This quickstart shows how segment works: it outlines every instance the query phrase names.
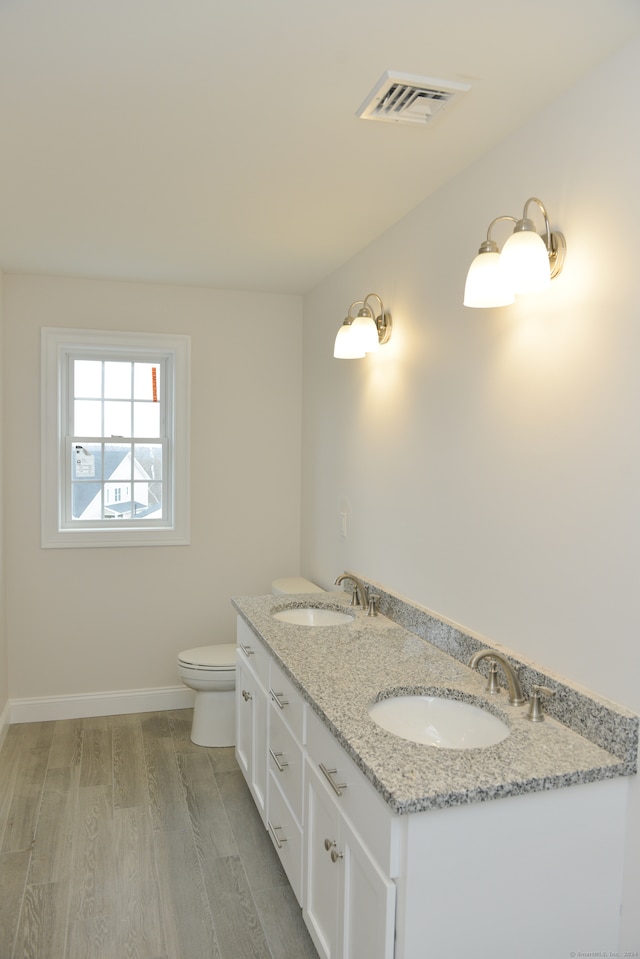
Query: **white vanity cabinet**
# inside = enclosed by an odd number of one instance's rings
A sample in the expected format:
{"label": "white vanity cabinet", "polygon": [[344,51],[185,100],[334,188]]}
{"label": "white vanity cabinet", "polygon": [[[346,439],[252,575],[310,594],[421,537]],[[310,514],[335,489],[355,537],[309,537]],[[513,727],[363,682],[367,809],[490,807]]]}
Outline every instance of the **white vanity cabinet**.
{"label": "white vanity cabinet", "polygon": [[439,807],[396,815],[245,621],[239,617],[236,688],[237,716],[236,756],[303,912],[303,917],[321,959],[447,959],[491,953],[493,959],[538,959],[588,951],[614,955],[618,945],[625,834],[624,827],[628,788],[624,778],[575,783],[570,787],[509,795],[494,801],[448,802],[447,793],[433,793]]}
{"label": "white vanity cabinet", "polygon": [[265,825],[267,820],[267,761],[268,683],[270,655],[262,643],[244,621],[239,618],[237,628],[236,675],[236,757]]}
{"label": "white vanity cabinet", "polygon": [[[377,808],[376,795],[366,796],[367,784],[359,781],[360,774],[310,711],[306,780],[306,884],[303,911],[305,921],[321,959],[393,959],[395,926],[395,885],[388,873],[383,869],[347,814],[345,809],[355,810],[364,795],[365,801],[357,816],[357,823],[363,822],[373,809],[373,819],[365,824],[372,833],[376,830],[378,817],[389,821],[382,828],[388,840],[392,831],[384,827],[390,823],[392,815]],[[389,862],[388,847],[384,859]]]}

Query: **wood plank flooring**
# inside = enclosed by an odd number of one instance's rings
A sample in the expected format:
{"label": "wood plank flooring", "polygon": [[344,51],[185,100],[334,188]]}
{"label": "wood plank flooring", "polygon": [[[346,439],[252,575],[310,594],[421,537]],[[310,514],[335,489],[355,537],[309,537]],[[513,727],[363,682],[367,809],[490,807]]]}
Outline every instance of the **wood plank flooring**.
{"label": "wood plank flooring", "polygon": [[301,913],[236,763],[233,749],[207,749],[190,743],[191,709],[178,711],[16,725],[10,727],[0,755],[0,959],[318,959],[302,920]]}

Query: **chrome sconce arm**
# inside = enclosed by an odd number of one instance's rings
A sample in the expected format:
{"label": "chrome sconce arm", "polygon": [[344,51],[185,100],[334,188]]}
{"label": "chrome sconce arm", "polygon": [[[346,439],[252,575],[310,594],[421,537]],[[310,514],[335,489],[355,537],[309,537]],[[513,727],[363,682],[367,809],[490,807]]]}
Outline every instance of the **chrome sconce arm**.
{"label": "chrome sconce arm", "polygon": [[483,253],[492,252],[499,253],[499,248],[497,242],[491,238],[491,232],[496,224],[503,221],[508,221],[517,224],[519,221],[514,217],[506,215],[495,217],[491,222],[487,230],[487,239],[481,244],[478,253]]}
{"label": "chrome sconce arm", "polygon": [[[362,358],[368,353],[375,352],[390,339],[392,328],[392,321],[391,314],[385,310],[381,299],[376,293],[370,293],[362,300],[356,300],[350,305],[347,316],[337,334],[334,347],[334,357],[343,359]],[[378,301],[378,306],[370,306],[369,301],[373,298]],[[361,307],[355,316],[351,315],[356,306]]]}

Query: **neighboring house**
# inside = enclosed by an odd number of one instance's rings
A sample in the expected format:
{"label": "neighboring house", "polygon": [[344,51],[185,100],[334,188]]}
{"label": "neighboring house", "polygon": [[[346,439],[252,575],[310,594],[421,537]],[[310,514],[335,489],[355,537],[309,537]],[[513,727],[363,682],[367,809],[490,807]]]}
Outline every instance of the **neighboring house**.
{"label": "neighboring house", "polygon": [[[108,448],[104,450],[104,465],[102,446],[92,444],[90,451],[94,458],[96,480],[73,482],[72,486],[73,508],[73,518],[83,520],[116,518],[125,519],[134,516],[140,518],[149,516],[161,509],[161,504],[153,493],[153,478],[135,457],[132,463],[132,454],[130,448]],[[104,505],[102,499],[103,482],[98,479],[104,476]]]}

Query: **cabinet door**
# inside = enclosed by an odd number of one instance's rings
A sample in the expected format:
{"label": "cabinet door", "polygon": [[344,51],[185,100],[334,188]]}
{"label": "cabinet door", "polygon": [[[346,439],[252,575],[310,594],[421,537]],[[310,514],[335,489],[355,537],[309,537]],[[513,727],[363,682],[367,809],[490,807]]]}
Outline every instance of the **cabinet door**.
{"label": "cabinet door", "polygon": [[342,870],[342,902],[341,959],[393,959],[394,951],[395,916],[395,884],[381,872],[345,819],[342,819],[338,852],[343,857],[338,861]]}
{"label": "cabinet door", "polygon": [[246,781],[249,785],[251,777],[253,746],[254,709],[256,683],[252,673],[247,666],[240,651],[236,651],[236,660],[236,758]]}
{"label": "cabinet door", "polygon": [[307,834],[306,887],[304,917],[321,959],[393,959],[395,927],[395,883],[384,875],[324,784],[311,765],[307,763]]}
{"label": "cabinet door", "polygon": [[264,823],[266,823],[267,767],[267,696],[241,651],[236,658],[236,757]]}
{"label": "cabinet door", "polygon": [[307,764],[306,874],[306,888],[303,915],[308,929],[321,959],[338,959],[339,905],[341,872],[338,848],[339,839],[340,815],[332,799],[319,779],[312,766]]}

